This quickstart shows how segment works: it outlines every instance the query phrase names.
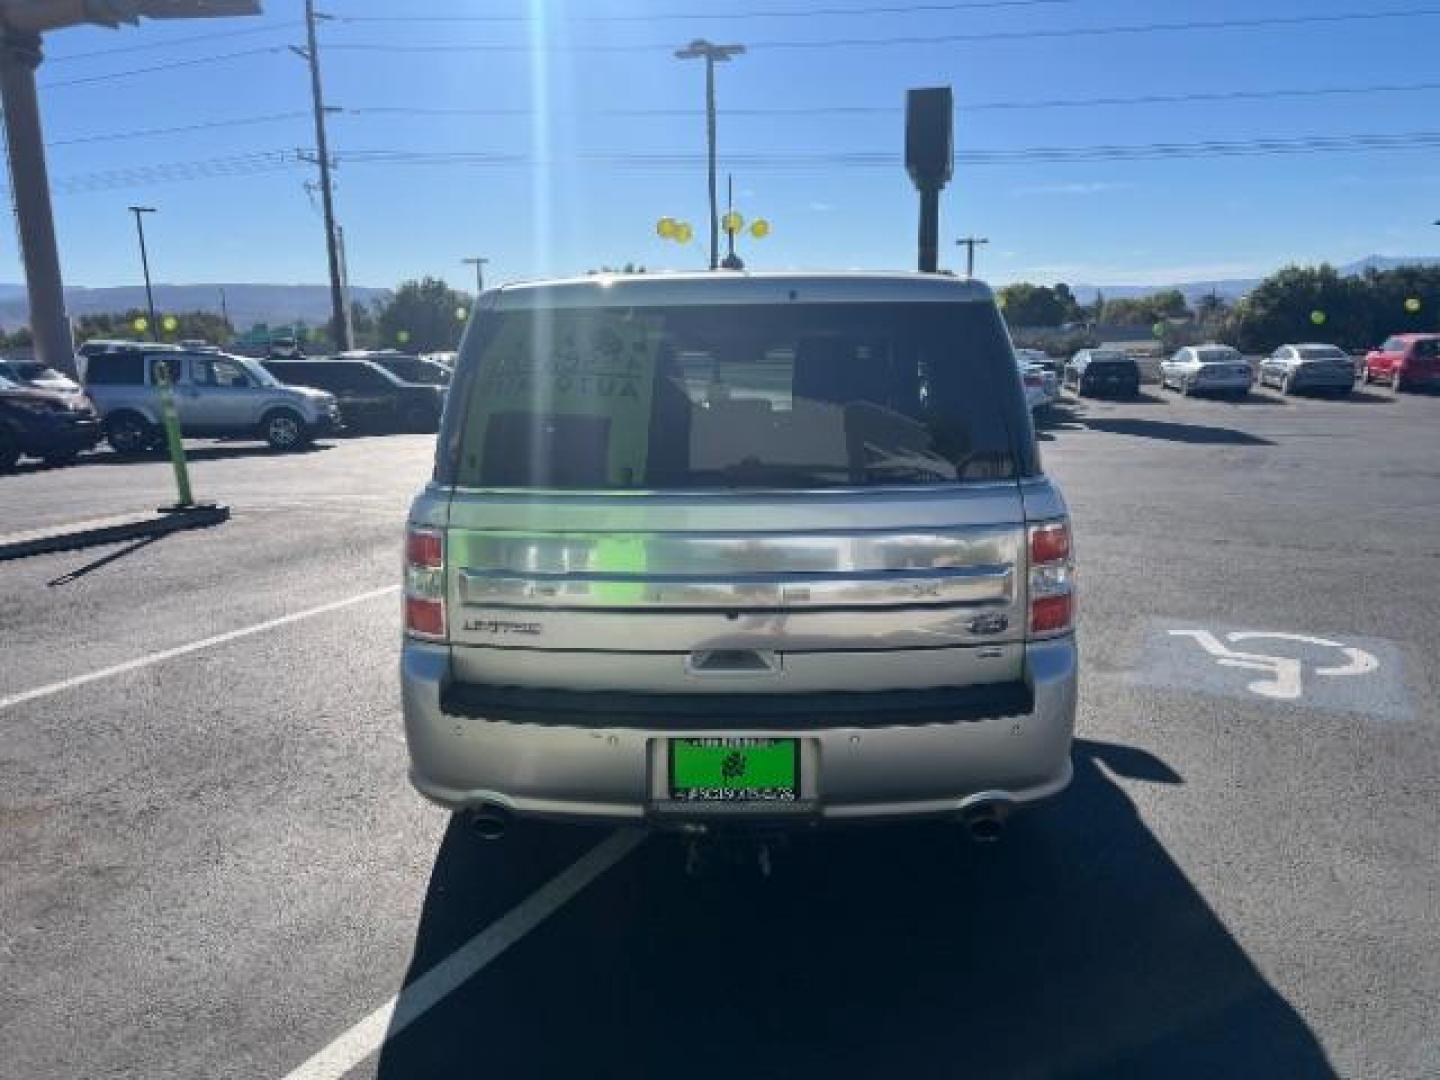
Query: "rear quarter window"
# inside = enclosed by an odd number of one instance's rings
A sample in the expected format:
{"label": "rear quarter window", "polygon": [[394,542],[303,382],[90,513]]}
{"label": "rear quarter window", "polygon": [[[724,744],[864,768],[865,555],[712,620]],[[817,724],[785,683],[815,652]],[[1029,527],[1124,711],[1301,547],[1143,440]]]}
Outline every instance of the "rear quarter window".
{"label": "rear quarter window", "polygon": [[472,487],[637,490],[812,488],[952,483],[1013,478],[1038,472],[1034,440],[1004,325],[989,302],[987,303],[743,304],[503,311],[483,316],[467,339],[437,457],[437,479]]}
{"label": "rear quarter window", "polygon": [[89,359],[87,366],[86,381],[92,385],[144,385],[144,355],[137,353],[112,353],[97,353]]}

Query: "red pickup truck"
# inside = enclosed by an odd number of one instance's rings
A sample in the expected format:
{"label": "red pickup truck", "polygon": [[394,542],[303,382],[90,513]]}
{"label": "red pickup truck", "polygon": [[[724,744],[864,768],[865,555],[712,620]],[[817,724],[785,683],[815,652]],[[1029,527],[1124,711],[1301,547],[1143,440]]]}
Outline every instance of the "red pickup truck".
{"label": "red pickup truck", "polygon": [[1440,387],[1440,334],[1424,334],[1413,333],[1394,335],[1366,355],[1363,381],[1386,383],[1398,391],[1423,387]]}

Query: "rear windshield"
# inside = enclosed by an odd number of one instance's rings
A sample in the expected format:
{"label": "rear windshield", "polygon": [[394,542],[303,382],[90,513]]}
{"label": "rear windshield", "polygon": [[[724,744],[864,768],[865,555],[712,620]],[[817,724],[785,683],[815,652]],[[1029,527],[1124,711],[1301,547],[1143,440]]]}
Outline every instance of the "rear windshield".
{"label": "rear windshield", "polygon": [[1200,363],[1226,363],[1239,361],[1241,357],[1239,353],[1230,349],[1201,349],[1196,351],[1196,355]]}
{"label": "rear windshield", "polygon": [[1332,359],[1339,360],[1348,359],[1347,355],[1337,347],[1331,346],[1299,346],[1296,350],[1302,359]]}
{"label": "rear windshield", "polygon": [[984,303],[878,303],[847,305],[801,304],[501,311],[484,318],[467,341],[441,443],[438,477],[464,486],[604,490],[724,488],[817,488],[896,484],[938,484],[1012,478],[1035,471],[1033,441],[1007,337],[995,307]]}

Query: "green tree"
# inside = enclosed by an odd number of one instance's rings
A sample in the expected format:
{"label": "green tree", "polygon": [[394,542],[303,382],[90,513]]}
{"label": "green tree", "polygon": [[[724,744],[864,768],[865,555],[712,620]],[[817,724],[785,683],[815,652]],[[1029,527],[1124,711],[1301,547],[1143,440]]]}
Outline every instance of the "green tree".
{"label": "green tree", "polygon": [[1361,277],[1342,277],[1333,267],[1325,263],[1318,267],[1287,266],[1258,285],[1235,310],[1226,326],[1226,337],[1244,352],[1267,353],[1282,343],[1300,341],[1324,341],[1352,349],[1361,348],[1372,335],[1374,289]]}
{"label": "green tree", "polygon": [[1002,287],[999,291],[999,302],[1011,327],[1055,327],[1067,322],[1067,307],[1052,288],[1021,282]]}
{"label": "green tree", "polygon": [[406,281],[399,285],[391,297],[379,307],[376,318],[379,344],[384,347],[399,347],[418,352],[454,350],[457,346],[465,324],[459,312],[468,313],[473,300],[470,296],[452,289],[440,279],[427,277],[418,281]]}
{"label": "green tree", "polygon": [[[234,335],[234,327],[218,313],[203,310],[186,312],[156,312],[159,325],[156,329],[159,340],[172,343],[188,339],[200,339],[212,344],[227,344]],[[76,339],[78,343],[95,338],[133,338],[150,339],[150,327],[140,332],[135,329],[136,320],[143,318],[148,322],[148,312],[137,307],[124,312],[95,313],[81,316],[76,320]],[[175,319],[175,329],[166,330],[167,319]]]}

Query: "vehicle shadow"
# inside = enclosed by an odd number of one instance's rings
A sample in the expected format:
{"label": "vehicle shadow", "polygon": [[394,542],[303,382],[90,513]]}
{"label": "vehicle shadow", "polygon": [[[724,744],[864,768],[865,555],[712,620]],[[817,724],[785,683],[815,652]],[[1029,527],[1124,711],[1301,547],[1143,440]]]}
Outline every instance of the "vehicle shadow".
{"label": "vehicle shadow", "polygon": [[[286,451],[277,451],[264,444],[249,443],[241,444],[210,444],[199,446],[186,446],[185,451],[186,462],[193,463],[255,457],[272,457],[276,458],[303,457],[323,452],[332,448],[327,436],[327,441],[312,443],[306,446]],[[124,456],[111,452],[102,451],[80,459],[75,463],[111,466],[123,466],[143,464],[168,463],[168,455],[163,453],[133,456]]]}
{"label": "vehicle shadow", "polygon": [[1108,433],[1194,444],[1221,445],[1274,445],[1273,441],[1260,436],[1228,428],[1135,418],[1111,418],[1085,416],[1083,426],[1089,429]]}
{"label": "vehicle shadow", "polygon": [[[1084,1077],[1334,1076],[1334,1071],[1303,1020],[1255,967],[1145,824],[1111,774],[1165,785],[1182,782],[1163,762],[1136,748],[1079,740],[1072,789],[1053,805],[1018,817],[999,845],[974,846],[948,825],[831,832],[797,841],[777,856],[775,875],[764,880],[751,863],[722,865],[696,880],[684,875],[679,839],[654,837],[503,956],[386,1042],[377,1073],[393,1080],[483,1072],[501,1076]],[[495,889],[468,829],[452,825],[440,847],[406,984],[487,924]]]}

